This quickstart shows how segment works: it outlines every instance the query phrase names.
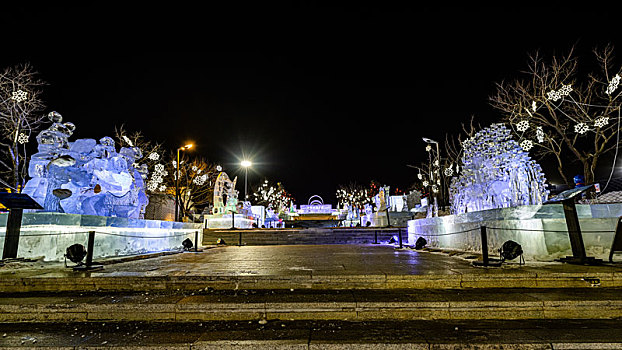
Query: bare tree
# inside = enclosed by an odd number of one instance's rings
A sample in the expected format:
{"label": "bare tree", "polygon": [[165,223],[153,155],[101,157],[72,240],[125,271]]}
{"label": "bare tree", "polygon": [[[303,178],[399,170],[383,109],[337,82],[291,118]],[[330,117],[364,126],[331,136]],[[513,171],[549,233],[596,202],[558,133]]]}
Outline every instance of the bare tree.
{"label": "bare tree", "polygon": [[368,191],[366,187],[355,182],[351,182],[346,185],[339,185],[336,193],[336,197],[339,202],[339,206],[346,205],[357,211],[358,216],[364,210],[365,204],[371,204],[372,198],[368,195]]}
{"label": "bare tree", "polygon": [[254,190],[252,195],[256,204],[264,206],[271,209],[277,213],[287,212],[293,199],[291,194],[285,190],[284,186],[280,181],[274,184],[267,180],[265,180],[263,184],[260,185]]}
{"label": "bare tree", "polygon": [[491,105],[503,113],[503,120],[511,127],[524,150],[532,152],[538,158],[552,158],[556,163],[558,173],[567,184],[571,185],[567,168],[568,159],[579,161],[582,165],[586,183],[593,183],[595,175],[595,171],[602,156],[618,148],[620,127],[620,113],[622,89],[618,89],[621,71],[620,66],[613,67],[613,48],[609,45],[603,49],[593,49],[599,71],[585,75],[579,73],[578,60],[574,53],[574,48],[566,55],[553,57],[550,61],[546,62],[537,54],[531,56],[528,70],[524,72],[525,78],[512,81],[498,83],[496,94],[490,97]]}
{"label": "bare tree", "polygon": [[[219,173],[216,165],[202,158],[191,158],[184,154],[180,157],[179,171],[180,211],[180,217],[188,216],[192,210],[206,205],[212,202],[213,196],[214,182]],[[177,157],[172,153],[169,161],[165,162],[165,168],[164,173],[166,174],[160,184],[153,188],[153,191],[165,192],[174,195],[175,193],[175,182],[177,171],[177,160],[171,160]],[[150,187],[149,181],[146,187]]]}
{"label": "bare tree", "polygon": [[44,115],[40,113],[45,106],[40,98],[41,92],[40,87],[45,84],[37,78],[37,74],[30,65],[26,64],[7,68],[0,74],[0,183],[18,193],[26,182],[28,155],[26,146],[34,132],[44,119]]}

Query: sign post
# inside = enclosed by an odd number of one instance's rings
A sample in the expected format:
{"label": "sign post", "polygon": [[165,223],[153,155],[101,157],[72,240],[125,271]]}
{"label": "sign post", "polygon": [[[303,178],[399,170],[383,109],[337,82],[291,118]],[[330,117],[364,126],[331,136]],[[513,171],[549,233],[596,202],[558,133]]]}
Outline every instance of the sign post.
{"label": "sign post", "polygon": [[0,202],[10,210],[8,215],[5,238],[3,249],[2,259],[13,258],[17,258],[22,217],[23,213],[23,209],[44,209],[37,202],[26,194],[18,193],[8,193],[2,192],[0,195]]}

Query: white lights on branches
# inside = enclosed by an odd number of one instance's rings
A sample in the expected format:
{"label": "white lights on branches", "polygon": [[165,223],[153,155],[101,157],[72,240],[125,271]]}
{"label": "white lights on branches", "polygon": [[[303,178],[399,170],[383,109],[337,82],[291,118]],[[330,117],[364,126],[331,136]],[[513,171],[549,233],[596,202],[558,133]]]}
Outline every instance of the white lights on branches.
{"label": "white lights on branches", "polygon": [[20,89],[21,90],[19,90],[12,92],[12,96],[11,99],[19,103],[20,102],[22,102],[28,99],[28,93]]}
{"label": "white lights on branches", "polygon": [[616,74],[609,83],[609,84],[606,90],[606,94],[611,95],[617,88],[620,82],[620,76],[617,74]]}
{"label": "white lights on branches", "polygon": [[579,123],[574,126],[574,131],[577,133],[581,134],[585,134],[589,129],[588,125],[582,122]]}
{"label": "white lights on branches", "polygon": [[149,154],[148,159],[153,160],[151,161],[156,161],[160,159],[160,155],[157,153],[153,152]]}
{"label": "white lights on branches", "polygon": [[609,121],[609,117],[603,117],[605,116],[597,118],[594,122],[594,126],[600,128],[604,127],[604,126],[608,125]]}
{"label": "white lights on branches", "polygon": [[536,132],[536,137],[539,143],[545,142],[544,141],[544,139],[545,135],[543,130],[542,127],[537,127]]}
{"label": "white lights on branches", "polygon": [[22,133],[20,133],[17,139],[18,143],[23,144],[27,143],[29,141],[29,137],[26,135]]}
{"label": "white lights on branches", "polygon": [[567,85],[562,85],[562,89],[561,87],[558,91],[552,90],[547,93],[547,99],[555,102],[562,98],[564,97],[562,96],[568,96],[572,90],[573,90],[571,85],[569,84]]}
{"label": "white lights on branches", "polygon": [[523,132],[527,130],[529,127],[529,123],[527,120],[523,120],[516,124],[516,127],[519,132]]}
{"label": "white lights on branches", "polygon": [[520,147],[525,151],[529,151],[533,146],[533,142],[530,140],[524,140],[520,143]]}

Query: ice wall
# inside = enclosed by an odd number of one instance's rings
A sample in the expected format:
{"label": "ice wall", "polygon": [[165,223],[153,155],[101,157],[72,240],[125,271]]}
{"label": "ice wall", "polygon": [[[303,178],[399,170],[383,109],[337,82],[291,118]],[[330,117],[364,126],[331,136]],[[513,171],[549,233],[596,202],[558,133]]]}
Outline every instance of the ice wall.
{"label": "ice wall", "polygon": [[[133,219],[47,212],[23,213],[21,232],[19,243],[18,257],[28,258],[43,257],[45,261],[62,261],[66,248],[73,244],[78,243],[87,246],[88,231],[95,231],[94,252],[94,259],[105,257],[122,256],[165,251],[182,248],[181,242],[187,238],[195,242],[195,233],[198,232],[199,242],[202,242],[202,223],[186,223],[166,221]],[[4,244],[7,218],[8,214],[2,213],[0,217],[0,252]]]}
{"label": "ice wall", "polygon": [[143,180],[147,177],[147,165],[137,165],[138,160],[142,158],[142,151],[136,147],[123,147],[117,152],[113,138],[104,137],[97,141],[93,139],[79,139],[69,143],[69,139],[75,129],[72,123],[62,121],[62,116],[56,112],[51,112],[48,116],[52,125],[37,136],[38,152],[32,155],[27,172],[31,178],[26,184],[22,192],[29,195],[44,207],[44,211],[54,212],[132,218],[134,219],[143,218],[148,199],[145,193]]}
{"label": "ice wall", "polygon": [[[552,261],[572,254],[563,208],[561,204],[551,204],[549,205],[534,205],[495,209],[438,217],[413,220],[408,221],[408,236],[409,244],[413,245],[418,237],[424,237],[428,242],[428,246],[481,253],[480,226],[487,226],[489,253],[493,256],[498,255],[498,250],[505,241],[512,240],[521,244],[526,259],[536,261]],[[603,204],[583,205],[577,204],[577,210],[587,255],[607,260],[618,219],[622,214],[622,204]]]}

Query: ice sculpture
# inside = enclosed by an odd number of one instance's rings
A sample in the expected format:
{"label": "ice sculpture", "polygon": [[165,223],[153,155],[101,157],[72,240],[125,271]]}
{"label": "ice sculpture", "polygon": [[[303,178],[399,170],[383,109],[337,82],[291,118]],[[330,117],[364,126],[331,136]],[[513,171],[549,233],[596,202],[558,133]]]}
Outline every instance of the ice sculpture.
{"label": "ice sculpture", "polygon": [[219,215],[232,212],[237,213],[238,195],[238,191],[234,189],[238,178],[236,176],[232,182],[226,173],[220,172],[215,182],[213,198],[214,208],[213,206],[212,214]]}
{"label": "ice sculpture", "polygon": [[28,172],[31,178],[26,184],[22,192],[29,195],[43,206],[45,211],[92,215],[121,217],[137,219],[143,217],[148,198],[145,193],[143,180],[147,175],[147,167],[135,164],[142,156],[142,152],[136,147],[124,147],[117,153],[113,138],[104,137],[97,141],[93,139],[79,139],[69,143],[69,138],[75,129],[74,123],[62,122],[62,116],[56,112],[47,114],[52,124],[48,129],[41,131],[37,137],[38,153],[32,155],[29,165]]}
{"label": "ice sculpture", "polygon": [[457,214],[496,208],[541,204],[547,199],[548,193],[545,187],[545,177],[539,164],[532,160],[516,141],[511,138],[511,134],[504,124],[494,124],[489,127],[479,131],[474,136],[463,143],[462,164],[460,174],[452,179],[449,191],[452,214]]}

